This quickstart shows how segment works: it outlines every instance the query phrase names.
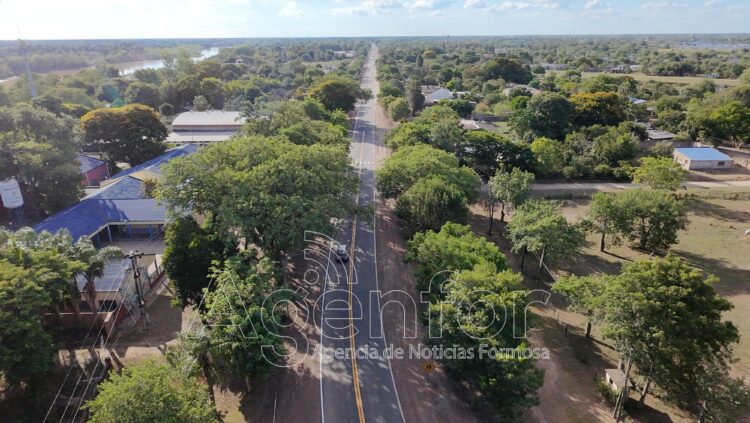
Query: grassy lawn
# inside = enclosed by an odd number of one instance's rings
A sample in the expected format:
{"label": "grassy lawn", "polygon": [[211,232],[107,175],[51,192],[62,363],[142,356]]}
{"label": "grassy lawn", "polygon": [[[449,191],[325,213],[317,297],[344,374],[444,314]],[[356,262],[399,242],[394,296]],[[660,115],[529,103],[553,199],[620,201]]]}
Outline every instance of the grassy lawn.
{"label": "grassy lawn", "polygon": [[[714,82],[718,85],[725,85],[730,87],[737,86],[740,82],[736,79],[726,79],[714,78],[692,77],[666,76],[656,76],[646,75],[642,73],[632,73],[627,75],[640,82],[655,81],[677,84],[696,84],[708,79]],[[589,79],[601,74],[603,72],[583,72],[582,75],[584,79]],[[608,74],[613,75],[617,76],[617,74]]]}
{"label": "grassy lawn", "polygon": [[[750,200],[698,199],[689,199],[689,228],[679,234],[679,243],[673,249],[674,253],[686,259],[695,266],[718,277],[720,281],[716,286],[717,291],[731,301],[736,307],[725,315],[726,319],[731,320],[739,329],[741,335],[750,333],[750,240],[744,236],[744,232],[750,228]],[[598,235],[590,234],[580,260],[568,266],[560,266],[553,271],[562,274],[574,273],[580,275],[618,272],[624,263],[642,259],[648,259],[648,255],[634,250],[627,245],[609,247],[607,253],[600,252],[598,246]],[[735,371],[738,375],[750,377],[750,338],[744,335],[735,349],[736,357],[740,360],[735,367]],[[589,200],[565,200],[563,211],[569,220],[575,220],[587,212]]]}

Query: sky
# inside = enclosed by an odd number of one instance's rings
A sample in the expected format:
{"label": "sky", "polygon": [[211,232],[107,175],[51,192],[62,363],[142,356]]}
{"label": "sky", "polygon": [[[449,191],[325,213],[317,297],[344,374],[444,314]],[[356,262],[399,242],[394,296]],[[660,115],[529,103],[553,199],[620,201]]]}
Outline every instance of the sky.
{"label": "sky", "polygon": [[695,33],[729,33],[750,32],[750,0],[412,0],[99,0],[0,0],[0,39],[79,39],[144,38],[299,37],[354,36],[535,35]]}

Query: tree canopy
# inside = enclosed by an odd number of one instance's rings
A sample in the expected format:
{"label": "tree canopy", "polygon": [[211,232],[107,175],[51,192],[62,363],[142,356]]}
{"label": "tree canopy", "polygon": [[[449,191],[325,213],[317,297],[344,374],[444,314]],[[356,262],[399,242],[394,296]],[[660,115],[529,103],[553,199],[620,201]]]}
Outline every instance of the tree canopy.
{"label": "tree canopy", "polygon": [[167,136],[167,129],[161,121],[158,112],[147,106],[136,104],[130,104],[119,108],[99,109],[89,112],[80,119],[85,132],[85,139],[91,148],[102,151],[106,156],[108,161],[113,165],[119,162],[126,162],[133,166],[140,164],[163,153],[166,147],[163,142]]}
{"label": "tree canopy", "polygon": [[58,117],[48,111],[25,105],[19,105],[12,108],[0,108],[0,179],[15,178],[20,185],[25,201],[37,215],[48,215],[78,201],[82,193],[81,186],[81,177],[75,155],[81,148],[81,134],[77,129],[76,121],[69,117]]}
{"label": "tree canopy", "polygon": [[479,182],[477,175],[469,168],[459,166],[458,160],[454,155],[426,145],[416,145],[401,148],[385,161],[381,169],[377,173],[377,187],[380,193],[386,198],[393,198],[397,197],[406,191],[420,179],[429,176],[439,176],[459,188],[469,202],[476,198]]}
{"label": "tree canopy", "polygon": [[[626,266],[619,275],[567,280],[556,283],[554,289],[569,295],[578,308],[592,311],[595,320],[602,324],[602,333],[605,338],[613,341],[620,351],[631,354],[638,371],[658,384],[671,401],[694,407],[697,402],[706,399],[701,377],[707,368],[716,367],[726,369],[731,363],[731,345],[739,340],[737,328],[730,322],[723,321],[722,314],[732,308],[731,304],[714,291],[713,285],[719,280],[712,276],[707,276],[678,257],[670,255],[665,258],[637,262]],[[585,295],[573,294],[572,286],[577,286]],[[648,381],[641,395],[646,395],[649,388]]]}
{"label": "tree canopy", "polygon": [[126,423],[215,423],[218,417],[206,387],[193,378],[184,375],[167,365],[148,360],[141,363],[131,365],[123,369],[122,374],[113,374],[99,385],[97,397],[83,405],[91,412],[90,421],[100,423],[116,421]]}

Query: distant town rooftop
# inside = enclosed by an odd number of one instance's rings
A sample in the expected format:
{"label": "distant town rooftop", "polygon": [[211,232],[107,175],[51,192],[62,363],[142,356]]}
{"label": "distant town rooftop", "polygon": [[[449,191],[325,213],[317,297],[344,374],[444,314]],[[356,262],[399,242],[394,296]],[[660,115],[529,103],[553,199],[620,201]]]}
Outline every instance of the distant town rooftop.
{"label": "distant town rooftop", "polygon": [[217,111],[212,110],[203,112],[191,111],[182,113],[177,116],[172,123],[173,128],[189,126],[242,126],[245,122],[246,118],[242,117],[240,112],[224,111]]}

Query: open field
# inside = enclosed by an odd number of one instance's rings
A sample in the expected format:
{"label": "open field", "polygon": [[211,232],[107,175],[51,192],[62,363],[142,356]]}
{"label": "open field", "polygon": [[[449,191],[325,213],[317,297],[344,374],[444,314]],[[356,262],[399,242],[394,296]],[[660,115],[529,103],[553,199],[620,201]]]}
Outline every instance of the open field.
{"label": "open field", "polygon": [[[540,404],[526,411],[522,420],[526,423],[549,422],[577,423],[582,422],[610,422],[612,410],[595,391],[595,382],[601,379],[604,369],[616,367],[619,357],[618,353],[604,342],[596,325],[592,331],[592,339],[583,338],[585,321],[582,315],[565,311],[563,302],[559,296],[553,295],[549,306],[532,307],[537,320],[529,334],[530,346],[548,348],[550,352],[550,360],[539,360],[538,366],[546,371],[544,384],[539,393]],[[649,395],[644,406],[627,410],[636,421],[645,422],[686,423],[695,421],[694,417],[663,402],[656,395]],[[495,229],[490,239],[497,244],[506,256],[511,267],[515,272],[520,272],[520,256],[511,252],[511,245],[501,234],[505,225],[498,222],[496,214]],[[549,278],[541,275],[532,257],[527,257],[525,284],[530,289],[549,289]],[[488,214],[483,207],[475,205],[471,209],[469,222],[477,235],[487,236]],[[637,398],[634,392],[630,398]],[[641,383],[640,379],[636,377],[636,382]]]}
{"label": "open field", "polygon": [[[689,198],[689,228],[679,234],[679,242],[672,251],[706,272],[716,275],[721,280],[716,286],[717,291],[731,301],[735,308],[726,314],[725,318],[732,321],[737,326],[742,337],[735,349],[736,357],[740,360],[736,365],[734,371],[738,376],[750,377],[750,326],[750,252],[750,240],[744,236],[745,230],[750,229],[750,199],[737,200]],[[626,245],[608,247],[608,253],[601,253],[598,248],[598,235],[592,234],[588,236],[588,244],[584,249],[581,259],[570,265],[557,267],[552,270],[561,274],[574,273],[579,275],[618,272],[623,264],[636,260],[648,259],[648,255],[630,248]],[[587,213],[589,200],[565,200],[563,211],[569,220],[575,220]]]}

